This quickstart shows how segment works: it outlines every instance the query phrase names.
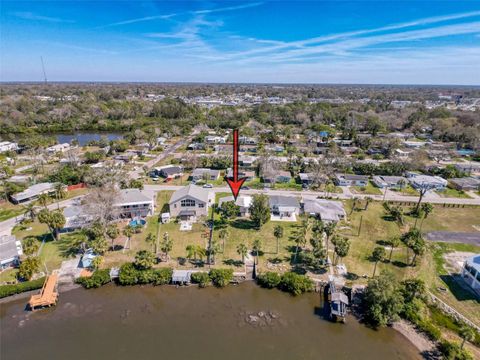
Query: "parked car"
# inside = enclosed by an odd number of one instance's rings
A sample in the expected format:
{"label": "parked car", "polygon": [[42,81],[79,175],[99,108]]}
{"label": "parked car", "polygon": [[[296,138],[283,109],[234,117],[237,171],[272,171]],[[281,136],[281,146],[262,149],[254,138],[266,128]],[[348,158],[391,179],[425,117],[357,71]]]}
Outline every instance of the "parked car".
{"label": "parked car", "polygon": [[213,185],[211,184],[207,184],[203,185],[203,188],[213,188]]}

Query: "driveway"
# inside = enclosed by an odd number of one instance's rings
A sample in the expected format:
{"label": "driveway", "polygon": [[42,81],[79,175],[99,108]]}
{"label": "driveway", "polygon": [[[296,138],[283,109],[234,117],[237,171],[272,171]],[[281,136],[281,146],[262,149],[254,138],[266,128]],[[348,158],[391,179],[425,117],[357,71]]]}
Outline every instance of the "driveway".
{"label": "driveway", "polygon": [[426,234],[426,239],[432,241],[439,242],[462,243],[480,246],[480,232],[472,233],[460,232],[456,232],[439,231],[435,232],[430,232]]}

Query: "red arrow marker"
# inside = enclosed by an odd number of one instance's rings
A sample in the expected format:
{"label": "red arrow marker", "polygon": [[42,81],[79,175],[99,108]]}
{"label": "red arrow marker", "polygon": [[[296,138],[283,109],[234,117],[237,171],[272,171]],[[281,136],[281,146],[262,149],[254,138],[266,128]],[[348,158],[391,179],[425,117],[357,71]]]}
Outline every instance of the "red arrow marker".
{"label": "red arrow marker", "polygon": [[233,179],[229,178],[225,175],[225,180],[226,180],[231,190],[235,200],[236,200],[239,193],[241,187],[246,179],[244,178],[238,179],[238,152],[239,148],[238,139],[238,129],[233,130]]}

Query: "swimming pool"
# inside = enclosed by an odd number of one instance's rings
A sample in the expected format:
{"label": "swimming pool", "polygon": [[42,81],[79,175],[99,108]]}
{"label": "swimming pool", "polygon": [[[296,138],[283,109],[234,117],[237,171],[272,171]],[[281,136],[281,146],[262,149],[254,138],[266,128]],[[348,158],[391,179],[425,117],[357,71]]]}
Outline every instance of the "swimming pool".
{"label": "swimming pool", "polygon": [[129,222],[129,225],[133,227],[137,226],[141,226],[145,225],[146,221],[142,219],[134,219]]}

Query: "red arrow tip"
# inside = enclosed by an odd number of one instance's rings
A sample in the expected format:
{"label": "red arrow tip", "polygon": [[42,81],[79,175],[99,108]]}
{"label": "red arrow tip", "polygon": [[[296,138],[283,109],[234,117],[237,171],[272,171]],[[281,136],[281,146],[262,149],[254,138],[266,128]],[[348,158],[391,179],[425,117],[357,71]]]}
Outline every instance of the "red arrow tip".
{"label": "red arrow tip", "polygon": [[239,193],[241,187],[245,181],[247,179],[243,178],[236,180],[228,178],[225,178],[231,190],[235,200],[236,200]]}

